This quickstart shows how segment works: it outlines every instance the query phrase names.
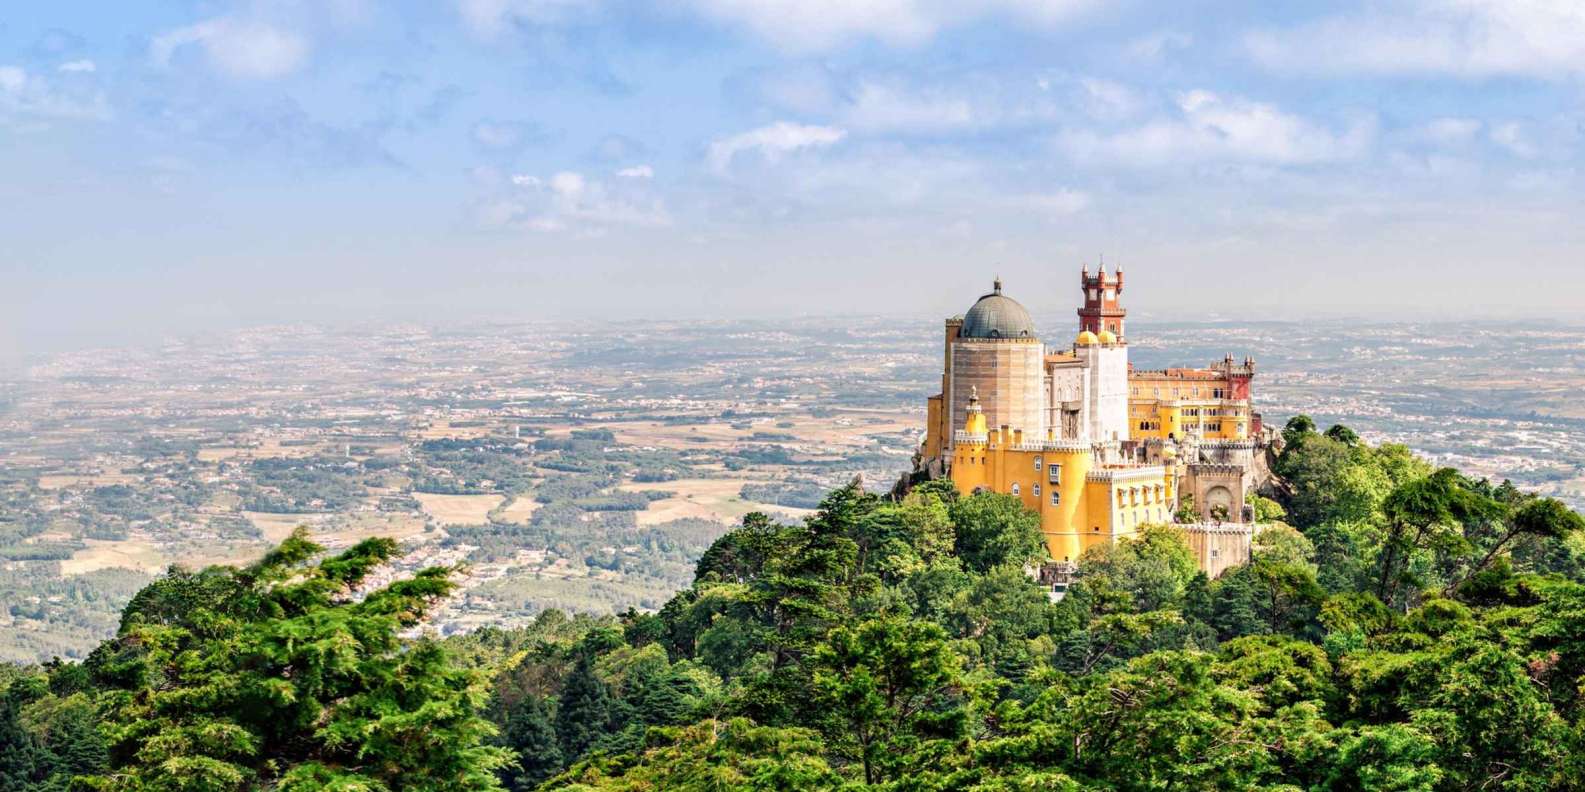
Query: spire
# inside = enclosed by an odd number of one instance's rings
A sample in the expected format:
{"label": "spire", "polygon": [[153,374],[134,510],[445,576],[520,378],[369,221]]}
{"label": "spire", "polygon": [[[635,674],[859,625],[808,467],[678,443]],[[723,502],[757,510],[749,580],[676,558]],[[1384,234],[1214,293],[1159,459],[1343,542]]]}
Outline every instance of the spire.
{"label": "spire", "polygon": [[1099,275],[1103,276],[1106,274],[1106,270],[1104,260],[1104,252],[1099,257],[1100,262],[1099,265]]}
{"label": "spire", "polygon": [[971,391],[969,401],[969,409],[972,411],[979,411],[979,400],[977,392],[977,386],[971,385]]}

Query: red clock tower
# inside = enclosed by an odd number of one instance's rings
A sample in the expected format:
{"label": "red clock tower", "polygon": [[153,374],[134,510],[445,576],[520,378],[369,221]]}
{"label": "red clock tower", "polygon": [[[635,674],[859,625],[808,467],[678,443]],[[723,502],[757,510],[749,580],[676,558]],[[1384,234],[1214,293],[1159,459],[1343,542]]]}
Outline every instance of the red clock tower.
{"label": "red clock tower", "polygon": [[1081,274],[1081,287],[1084,293],[1084,304],[1078,311],[1081,332],[1088,331],[1099,335],[1103,330],[1111,332],[1119,338],[1124,337],[1124,318],[1127,312],[1121,307],[1120,298],[1124,285],[1124,275],[1120,266],[1114,276],[1109,276],[1102,262],[1098,274],[1092,276],[1085,264]]}

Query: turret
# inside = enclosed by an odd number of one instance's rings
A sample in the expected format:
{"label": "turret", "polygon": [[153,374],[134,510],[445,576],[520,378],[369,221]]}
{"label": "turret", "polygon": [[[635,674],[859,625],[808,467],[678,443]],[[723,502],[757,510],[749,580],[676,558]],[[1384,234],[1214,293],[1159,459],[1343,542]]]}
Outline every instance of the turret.
{"label": "turret", "polygon": [[987,424],[981,408],[977,392],[977,387],[972,387],[969,402],[967,406],[967,418],[964,432],[973,435],[987,435]]}
{"label": "turret", "polygon": [[966,411],[965,428],[958,435],[953,448],[950,476],[961,494],[968,494],[987,484],[987,450],[988,442],[987,423],[981,408],[976,388],[971,388]]}

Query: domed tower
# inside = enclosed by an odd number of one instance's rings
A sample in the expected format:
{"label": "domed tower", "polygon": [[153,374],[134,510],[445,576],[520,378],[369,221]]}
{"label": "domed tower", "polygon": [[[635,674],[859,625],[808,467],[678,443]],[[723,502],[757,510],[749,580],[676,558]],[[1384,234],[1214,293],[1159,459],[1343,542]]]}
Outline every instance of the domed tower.
{"label": "domed tower", "polygon": [[949,322],[944,415],[951,416],[953,431],[962,430],[968,413],[966,409],[972,394],[977,394],[985,424],[992,430],[1005,426],[1022,431],[1032,438],[1042,434],[1043,368],[1044,349],[1028,312],[1019,302],[1003,294],[1002,282],[999,278],[994,281],[992,291],[981,296],[958,323]]}

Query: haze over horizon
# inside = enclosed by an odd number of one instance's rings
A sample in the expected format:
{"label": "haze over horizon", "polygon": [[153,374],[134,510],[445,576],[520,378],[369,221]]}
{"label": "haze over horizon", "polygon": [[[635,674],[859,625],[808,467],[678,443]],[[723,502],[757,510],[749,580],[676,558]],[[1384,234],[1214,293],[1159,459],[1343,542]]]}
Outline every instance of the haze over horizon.
{"label": "haze over horizon", "polygon": [[1041,317],[1071,315],[1080,263],[1121,262],[1130,275],[1129,310],[1161,317],[1575,318],[1584,306],[1585,6],[1558,0],[1412,0],[1273,8],[1255,2],[1107,5],[1079,0],[872,4],[698,0],[664,6],[595,0],[459,0],[450,4],[258,1],[141,6],[64,2],[14,9],[0,17],[0,292],[0,359],[46,349],[281,321],[350,322],[787,316],[868,313],[940,316],[963,311],[996,273]]}

